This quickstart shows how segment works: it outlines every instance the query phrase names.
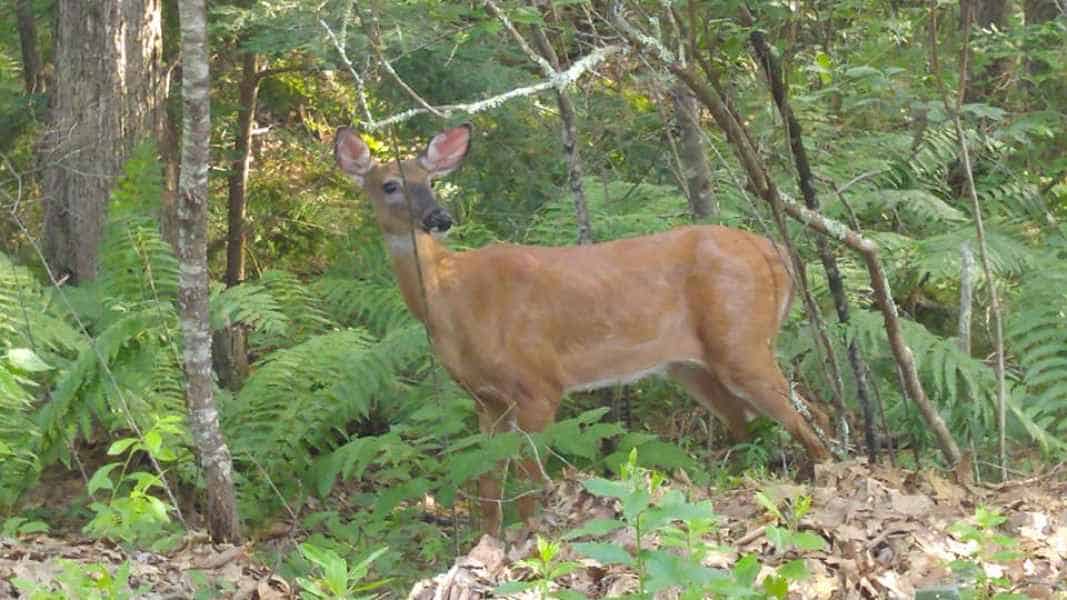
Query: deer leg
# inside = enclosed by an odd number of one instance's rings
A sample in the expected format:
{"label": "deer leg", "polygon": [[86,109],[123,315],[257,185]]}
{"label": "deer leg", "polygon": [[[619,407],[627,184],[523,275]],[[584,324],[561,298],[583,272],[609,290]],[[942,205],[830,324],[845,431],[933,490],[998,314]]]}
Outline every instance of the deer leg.
{"label": "deer leg", "polygon": [[747,426],[749,414],[747,402],[731,394],[706,367],[688,363],[674,363],[668,369],[668,375],[683,386],[691,397],[703,406],[726,425],[731,439],[734,443],[745,442],[749,437]]}
{"label": "deer leg", "polygon": [[[502,497],[501,474],[506,467],[506,463],[502,461],[480,476],[478,482],[478,492],[483,532],[498,538],[502,525]],[[507,410],[501,410],[491,403],[484,402],[476,399],[477,411],[480,429],[483,434],[490,435],[507,430],[506,424],[508,419]]]}
{"label": "deer leg", "polygon": [[816,462],[829,459],[829,452],[791,402],[789,384],[780,370],[769,345],[752,344],[758,351],[733,358],[728,356],[716,361],[709,361],[710,367],[716,378],[730,393],[747,402],[751,407],[781,424],[806,450],[809,457]]}
{"label": "deer leg", "polygon": [[[520,470],[525,480],[531,484],[531,490],[518,498],[517,503],[519,514],[524,523],[530,525],[541,498],[539,493],[534,493],[533,488],[538,487],[543,488],[550,482],[544,468],[545,456],[537,454],[538,450],[534,447],[532,439],[528,441],[531,445],[530,451],[534,456],[521,462]],[[555,394],[554,400],[535,402],[529,402],[518,408],[518,414],[515,422],[520,430],[527,433],[539,433],[554,422],[559,402],[559,394]]]}

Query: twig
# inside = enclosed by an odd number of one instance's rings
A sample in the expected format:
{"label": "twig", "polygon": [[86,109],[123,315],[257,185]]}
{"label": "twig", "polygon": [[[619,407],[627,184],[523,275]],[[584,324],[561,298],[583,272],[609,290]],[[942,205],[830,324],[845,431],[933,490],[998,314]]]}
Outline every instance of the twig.
{"label": "twig", "polygon": [[348,69],[357,85],[357,91],[361,107],[364,113],[365,119],[363,125],[366,127],[375,127],[375,121],[370,111],[368,99],[366,93],[366,82],[356,69],[347,54],[345,48],[324,19],[320,19],[319,22],[334,45],[343,63]]}
{"label": "twig", "polygon": [[961,49],[960,68],[960,83],[953,113],[953,118],[961,153],[961,160],[966,179],[966,189],[970,198],[974,215],[979,258],[988,286],[991,314],[994,326],[995,372],[997,380],[997,399],[999,442],[999,458],[1002,478],[1007,478],[1006,422],[1006,387],[1003,327],[999,298],[989,259],[983,218],[980,203],[977,195],[969,150],[960,115],[967,85],[967,59],[970,53],[970,34],[972,11],[968,11],[964,26],[964,36]]}
{"label": "twig", "polygon": [[418,104],[431,113],[439,117],[444,116],[426,101],[405,82],[394,69],[389,60],[385,57],[381,47],[380,35],[377,16],[369,9],[369,19],[360,18],[364,25],[364,31],[370,41],[370,45],[379,61],[391,78]]}

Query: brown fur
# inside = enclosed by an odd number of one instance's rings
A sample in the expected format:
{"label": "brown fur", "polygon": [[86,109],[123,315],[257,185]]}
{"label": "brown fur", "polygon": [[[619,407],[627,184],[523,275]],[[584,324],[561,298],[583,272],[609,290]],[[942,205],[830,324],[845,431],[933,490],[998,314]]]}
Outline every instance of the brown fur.
{"label": "brown fur", "polygon": [[[746,436],[746,421],[754,412],[776,419],[804,446],[813,461],[828,459],[828,451],[789,401],[789,385],[775,361],[774,342],[792,297],[792,282],[780,249],[769,240],[745,231],[717,226],[690,226],[652,235],[576,247],[540,247],[498,244],[466,252],[453,252],[417,227],[411,244],[412,227],[430,207],[387,199],[383,183],[400,179],[423,202],[435,169],[424,159],[353,166],[352,157],[362,158],[364,149],[353,133],[338,132],[338,164],[361,182],[375,208],[380,228],[389,241],[398,282],[409,309],[430,328],[435,352],[453,377],[476,398],[482,431],[497,432],[517,428],[539,432],[554,421],[562,395],[571,390],[596,388],[658,371],[682,383],[691,395],[726,422],[736,439]],[[448,171],[467,152],[464,132],[457,128],[438,135],[422,156],[448,154]],[[480,487],[490,533],[498,531],[500,516],[498,480],[483,476]],[[540,468],[527,462],[523,467],[529,477],[540,478]],[[519,504],[523,518],[530,518],[533,505],[528,501]]]}

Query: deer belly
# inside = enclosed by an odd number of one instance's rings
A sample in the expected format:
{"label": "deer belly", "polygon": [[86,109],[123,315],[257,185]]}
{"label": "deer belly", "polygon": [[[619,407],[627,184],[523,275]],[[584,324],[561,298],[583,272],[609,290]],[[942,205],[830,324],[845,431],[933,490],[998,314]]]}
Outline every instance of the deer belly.
{"label": "deer belly", "polygon": [[701,353],[698,348],[685,348],[686,344],[679,344],[676,340],[669,343],[641,344],[636,346],[589,349],[585,352],[572,354],[564,363],[564,369],[567,374],[564,387],[566,392],[587,391],[632,383],[653,375],[666,375],[670,366],[679,363],[692,363],[703,364]]}

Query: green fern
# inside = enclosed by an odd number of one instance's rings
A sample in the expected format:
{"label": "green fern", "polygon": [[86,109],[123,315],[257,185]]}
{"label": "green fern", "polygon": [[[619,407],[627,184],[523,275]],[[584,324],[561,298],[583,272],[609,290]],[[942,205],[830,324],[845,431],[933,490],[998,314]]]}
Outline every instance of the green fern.
{"label": "green fern", "polygon": [[1007,346],[1022,372],[1024,411],[1039,423],[1048,427],[1060,438],[1067,430],[1067,267],[1063,259],[1050,255],[1028,272],[1015,295],[1014,305],[1007,316],[1005,333]]}
{"label": "green fern", "polygon": [[254,458],[270,471],[281,469],[302,471],[310,466],[313,453],[333,448],[345,439],[345,424],[368,417],[377,402],[403,387],[401,374],[428,353],[422,326],[413,325],[393,332],[381,340],[376,340],[363,330],[346,329],[313,336],[294,346],[274,351],[255,364],[255,371],[237,396],[224,410],[224,425],[238,460]]}
{"label": "green fern", "polygon": [[[663,231],[689,221],[685,200],[676,187],[646,183],[632,183],[621,181],[605,181],[594,178],[584,178],[587,205],[590,213],[597,216],[593,224],[594,239],[608,240]],[[562,193],[557,199],[546,204],[535,218],[526,235],[526,242],[541,245],[569,245],[575,242],[576,223],[572,198]]]}

